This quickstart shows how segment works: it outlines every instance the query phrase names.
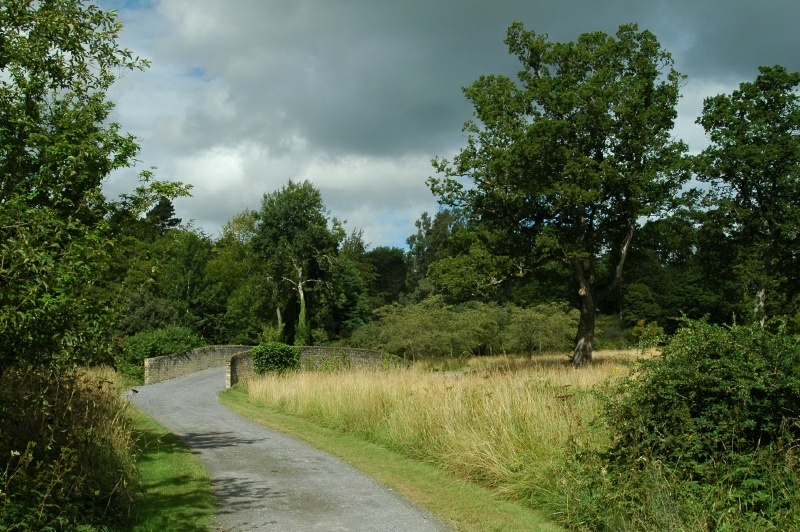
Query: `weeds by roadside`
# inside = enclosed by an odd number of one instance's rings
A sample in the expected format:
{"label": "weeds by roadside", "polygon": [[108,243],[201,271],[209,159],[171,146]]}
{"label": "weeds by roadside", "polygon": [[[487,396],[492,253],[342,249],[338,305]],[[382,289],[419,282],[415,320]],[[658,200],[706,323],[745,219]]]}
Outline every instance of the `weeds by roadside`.
{"label": "weeds by roadside", "polygon": [[43,529],[72,529],[83,525],[85,530],[123,522],[132,501],[136,474],[130,424],[111,370],[56,369],[38,366],[18,366],[8,370],[0,379],[0,529],[16,530]]}
{"label": "weeds by roadside", "polygon": [[566,442],[589,437],[586,427],[599,413],[602,406],[593,389],[609,379],[626,374],[636,353],[602,352],[595,355],[595,364],[583,371],[574,371],[563,354],[523,359],[508,357],[479,357],[436,365],[432,360],[409,368],[379,369],[356,369],[338,372],[303,372],[254,378],[248,384],[250,397],[280,410],[340,431],[353,434],[429,464],[434,464],[457,478],[491,488],[504,497],[519,501],[531,501],[537,485],[553,486],[552,475],[566,459]]}
{"label": "weeds by roadside", "polygon": [[689,323],[660,353],[651,351],[596,352],[591,367],[573,371],[563,355],[527,358],[491,357],[427,360],[408,368],[380,369],[265,375],[247,383],[251,401],[332,429],[357,436],[439,468],[456,477],[489,488],[504,497],[543,511],[569,528],[597,530],[745,530],[798,529],[798,420],[797,401],[800,396],[799,356],[796,337],[756,327],[714,328],[702,323]]}

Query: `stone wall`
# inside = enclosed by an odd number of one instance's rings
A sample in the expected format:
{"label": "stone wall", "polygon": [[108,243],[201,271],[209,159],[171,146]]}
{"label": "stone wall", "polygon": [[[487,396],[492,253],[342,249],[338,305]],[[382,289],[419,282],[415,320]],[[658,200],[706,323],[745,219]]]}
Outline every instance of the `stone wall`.
{"label": "stone wall", "polygon": [[253,359],[250,350],[233,355],[228,361],[226,371],[226,382],[225,387],[228,388],[241,381],[245,376],[253,374]]}
{"label": "stone wall", "polygon": [[[245,376],[253,374],[253,363],[251,354],[252,346],[239,346],[224,345],[201,347],[179,354],[146,359],[144,363],[144,384],[148,385],[186,375],[214,367],[226,367],[226,387],[230,387],[241,381]],[[314,347],[300,347],[300,359],[301,369],[323,369],[328,368],[379,365],[383,362],[383,354],[377,351],[349,348],[312,346]]]}
{"label": "stone wall", "polygon": [[[303,369],[320,369],[333,367],[372,366],[382,365],[383,359],[383,353],[365,349],[361,349],[334,347],[300,347],[300,364]],[[226,387],[230,387],[238,383],[246,376],[253,374],[253,363],[251,354],[249,350],[232,356],[228,362],[226,376]]]}
{"label": "stone wall", "polygon": [[221,367],[228,366],[230,358],[234,355],[250,351],[253,346],[236,346],[226,345],[224,346],[207,346],[191,350],[180,354],[152,358],[144,360],[144,383],[147,385],[171,379],[214,367]]}
{"label": "stone wall", "polygon": [[322,369],[326,367],[341,365],[354,366],[371,366],[381,364],[383,359],[383,353],[377,351],[362,349],[335,347],[329,347],[309,346],[311,347],[300,347],[300,362],[301,368],[308,369]]}

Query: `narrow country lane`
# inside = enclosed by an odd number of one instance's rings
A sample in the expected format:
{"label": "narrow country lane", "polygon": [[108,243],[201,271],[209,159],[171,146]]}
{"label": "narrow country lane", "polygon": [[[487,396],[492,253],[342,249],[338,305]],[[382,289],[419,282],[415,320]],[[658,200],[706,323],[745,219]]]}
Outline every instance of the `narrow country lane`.
{"label": "narrow country lane", "polygon": [[280,530],[285,531],[441,531],[447,528],[424,511],[414,507],[387,488],[336,458],[295,439],[260,426],[234,413],[219,403],[216,393],[224,387],[224,368],[214,368],[181,378],[141,387],[131,397],[131,402],[152,416],[185,441],[197,454],[209,472],[217,499],[217,526],[224,531]]}

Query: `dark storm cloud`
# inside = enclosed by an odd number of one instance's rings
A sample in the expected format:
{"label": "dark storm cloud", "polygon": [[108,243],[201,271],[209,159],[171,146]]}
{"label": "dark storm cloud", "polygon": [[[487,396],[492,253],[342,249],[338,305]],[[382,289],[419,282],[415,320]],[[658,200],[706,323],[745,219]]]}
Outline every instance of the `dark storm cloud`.
{"label": "dark storm cloud", "polygon": [[225,118],[198,108],[185,116],[185,132],[198,140],[238,142],[241,138],[259,138],[276,151],[290,138],[298,136],[325,152],[391,155],[424,151],[453,142],[470,111],[459,89],[485,73],[513,74],[517,67],[502,43],[505,29],[516,19],[556,40],[573,40],[579,33],[596,30],[614,32],[621,23],[634,22],[655,32],[675,57],[678,69],[697,81],[712,76],[728,81],[752,78],[758,65],[781,63],[797,68],[798,33],[795,26],[800,4],[793,0],[757,2],[735,1],[538,1],[390,2],[362,1],[164,1],[160,9],[180,28],[161,43],[160,53],[194,66],[222,85],[234,113]]}
{"label": "dark storm cloud", "polygon": [[759,2],[744,0],[679,2],[680,10],[675,12],[671,24],[665,28],[666,39],[675,34],[687,34],[693,44],[678,57],[684,72],[692,78],[716,78],[739,82],[752,80],[757,74],[757,66],[781,64],[792,70],[800,70],[800,58],[797,53],[800,48],[800,32],[796,29],[800,18],[800,2],[793,0],[768,0]]}
{"label": "dark storm cloud", "polygon": [[450,156],[465,143],[461,128],[472,112],[460,89],[484,74],[515,75],[519,66],[503,44],[506,29],[515,19],[557,41],[572,41],[581,33],[599,30],[613,34],[621,24],[632,22],[655,33],[664,47],[673,54],[677,71],[687,74],[676,132],[696,151],[706,143],[703,131],[694,124],[705,97],[734,89],[739,82],[754,80],[759,65],[783,64],[791,70],[800,70],[799,1],[793,0],[462,0],[225,0],[100,0],[103,7],[118,8],[126,29],[123,43],[154,62],[151,71],[122,79],[114,97],[119,103],[117,120],[142,138],[141,160],[159,167],[160,175],[194,183],[194,199],[181,203],[180,217],[199,220],[211,233],[244,208],[257,208],[260,195],[279,188],[290,178],[311,180],[320,187],[334,215],[354,221],[373,234],[376,245],[387,243],[381,234],[397,233],[397,220],[404,218],[410,235],[414,220],[422,211],[435,209],[435,201],[425,185],[433,155]]}

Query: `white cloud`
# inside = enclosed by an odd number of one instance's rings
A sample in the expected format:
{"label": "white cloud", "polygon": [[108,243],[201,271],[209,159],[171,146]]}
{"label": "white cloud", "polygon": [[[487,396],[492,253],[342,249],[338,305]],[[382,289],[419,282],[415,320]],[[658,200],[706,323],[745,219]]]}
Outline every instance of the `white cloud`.
{"label": "white cloud", "polygon": [[[297,0],[155,0],[138,4],[123,0],[100,0],[101,6],[117,8],[126,27],[121,43],[154,62],[149,72],[125,74],[109,95],[119,105],[113,118],[141,139],[141,168],[158,167],[157,177],[193,183],[193,198],[176,202],[177,215],[212,233],[244,208],[257,209],[263,194],[278,189],[290,179],[308,179],[320,189],[327,207],[351,229],[361,228],[372,245],[402,245],[422,211],[434,211],[437,206],[424,181],[433,173],[428,161],[436,155],[450,155],[465,142],[460,127],[472,114],[459,89],[486,73],[513,75],[519,67],[503,46],[504,31],[514,19],[557,40],[573,39],[581,32],[597,30],[612,32],[621,24],[633,21],[654,31],[675,58],[677,70],[688,74],[675,131],[696,153],[707,144],[701,127],[693,123],[701,112],[703,97],[732,90],[739,82],[754,79],[759,62],[782,63],[798,71],[800,36],[795,27],[800,5],[794,0],[776,0],[768,7],[741,0],[668,1],[610,0],[601,6],[589,0],[504,0],[460,3],[411,0],[401,2]],[[112,176],[105,189],[111,196],[135,187],[135,170]]]}

